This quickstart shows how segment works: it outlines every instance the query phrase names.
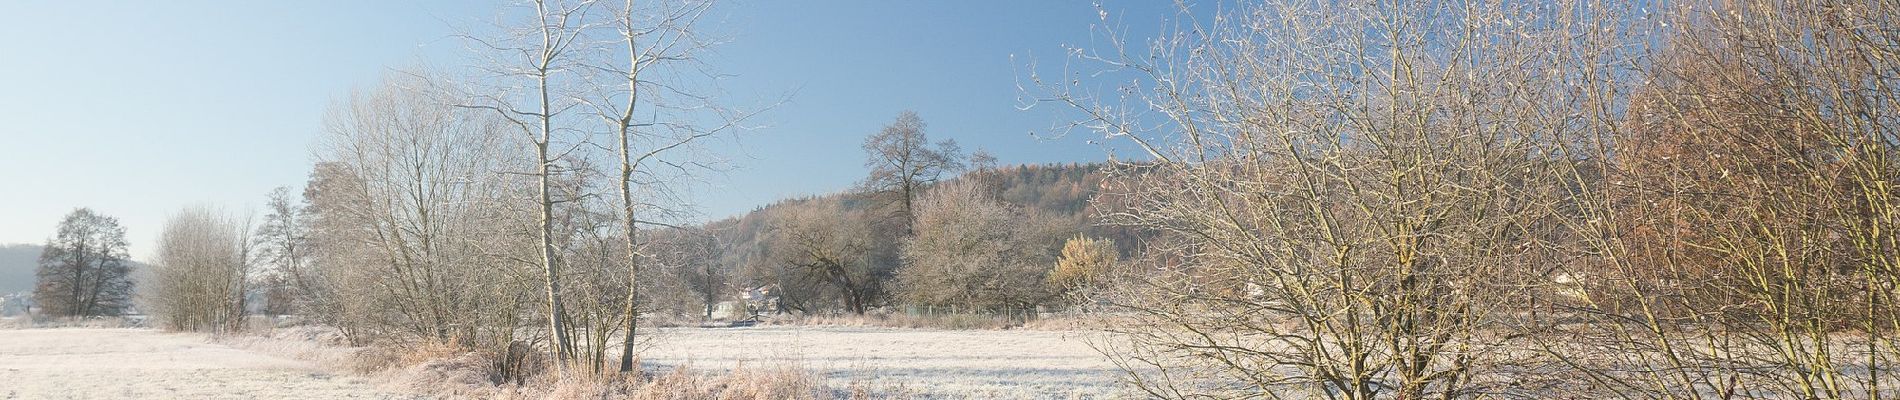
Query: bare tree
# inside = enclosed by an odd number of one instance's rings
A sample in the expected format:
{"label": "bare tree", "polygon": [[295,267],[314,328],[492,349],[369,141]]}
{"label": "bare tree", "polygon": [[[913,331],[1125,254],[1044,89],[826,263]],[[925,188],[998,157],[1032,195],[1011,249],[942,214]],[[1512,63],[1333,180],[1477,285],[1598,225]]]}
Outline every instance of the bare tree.
{"label": "bare tree", "polygon": [[720,169],[706,157],[683,156],[701,142],[743,129],[739,124],[758,112],[737,112],[718,103],[709,88],[694,84],[693,78],[708,82],[719,78],[699,56],[720,42],[701,35],[697,26],[715,3],[709,0],[670,0],[655,2],[627,1],[612,14],[622,62],[599,62],[590,66],[606,82],[618,81],[617,90],[608,90],[591,103],[616,137],[619,167],[618,188],[629,281],[622,317],[625,329],[619,371],[633,372],[634,346],[639,317],[638,294],[640,271],[642,215],[683,213],[688,210],[662,207],[658,202],[674,189],[667,186],[690,180],[694,173]]}
{"label": "bare tree", "polygon": [[63,218],[55,234],[42,249],[36,274],[38,280],[33,295],[43,314],[58,317],[81,317],[119,315],[130,303],[133,286],[126,251],[125,231],[115,218],[99,214],[87,208],[77,208]]}
{"label": "bare tree", "polygon": [[266,205],[266,213],[256,232],[254,246],[257,250],[257,261],[266,269],[261,272],[267,312],[274,315],[288,314],[295,310],[294,302],[300,295],[294,292],[310,285],[310,278],[304,270],[304,259],[310,251],[306,245],[308,238],[308,228],[302,205],[293,202],[289,188],[279,187],[270,192]]}
{"label": "bare tree", "polygon": [[[1568,38],[1589,33],[1599,8],[1582,4],[1435,2],[1397,4],[1295,0],[1243,6],[1201,21],[1185,10],[1175,27],[1142,47],[1129,45],[1110,30],[1106,48],[1073,50],[1078,60],[1103,69],[1069,69],[1060,77],[1031,76],[1041,92],[1035,102],[1063,105],[1078,115],[1073,125],[1145,151],[1148,161],[1119,168],[1134,173],[1110,196],[1128,209],[1108,215],[1109,222],[1157,231],[1140,269],[1130,271],[1100,298],[1131,317],[1110,347],[1140,390],[1160,398],[1466,398],[1529,393],[1556,378],[1521,373],[1538,362],[1524,353],[1519,316],[1543,279],[1536,267],[1556,258],[1543,242],[1557,226],[1550,206],[1562,199],[1547,172],[1554,160],[1537,151],[1541,135],[1570,133],[1575,126],[1547,112],[1548,101],[1568,91],[1560,80],[1576,71],[1566,57],[1595,58],[1601,53],[1572,53]],[[1113,93],[1096,93],[1087,76],[1128,77]]]}
{"label": "bare tree", "polygon": [[493,111],[500,118],[508,122],[528,139],[534,150],[532,175],[538,179],[536,194],[540,247],[540,261],[547,328],[552,341],[550,350],[564,373],[577,351],[570,334],[562,292],[563,277],[556,248],[555,203],[574,199],[556,199],[552,187],[561,172],[560,161],[586,145],[571,121],[579,115],[570,111],[582,104],[578,99],[581,70],[590,48],[588,32],[598,26],[599,4],[588,1],[532,0],[528,14],[514,26],[505,26],[497,39],[463,35],[495,57],[494,63],[484,66],[495,84],[494,90],[473,94],[477,101],[462,106]]}
{"label": "bare tree", "polygon": [[872,260],[873,236],[862,217],[844,212],[838,204],[828,202],[809,207],[797,208],[779,217],[773,224],[773,262],[787,269],[785,293],[799,292],[798,287],[812,286],[830,289],[846,310],[858,314],[864,314],[881,295],[881,289]]}
{"label": "bare tree", "polygon": [[[718,163],[699,151],[700,142],[745,129],[738,124],[756,113],[736,112],[719,104],[714,83],[719,77],[698,56],[720,42],[701,35],[697,26],[715,3],[697,0],[647,2],[532,1],[531,18],[508,28],[497,38],[469,37],[496,59],[485,67],[494,86],[465,107],[491,110],[521,129],[535,143],[541,187],[544,284],[556,359],[563,363],[577,356],[572,335],[605,336],[624,328],[620,370],[633,371],[633,351],[640,311],[641,230],[691,211],[676,197],[677,185],[690,180],[695,173],[720,170]],[[561,292],[567,275],[561,272],[562,254],[573,252],[560,242],[569,232],[558,232],[553,214],[561,203],[584,202],[601,188],[577,189],[559,197],[550,187],[559,175],[588,173],[579,169],[605,157],[590,150],[612,150],[619,172],[613,176],[618,197],[619,232],[602,232],[620,237],[626,276],[616,329],[575,331],[565,320],[570,314],[596,314],[599,310],[569,310]],[[592,140],[596,134],[609,134],[615,144],[602,146]]]}
{"label": "bare tree", "polygon": [[998,159],[986,149],[978,149],[970,154],[969,159],[969,166],[971,170],[978,171],[987,171],[997,168]]}
{"label": "bare tree", "polygon": [[915,235],[903,245],[904,264],[897,272],[899,295],[911,304],[937,306],[958,306],[970,311],[1021,309],[1038,305],[1049,297],[1044,278],[1053,262],[1053,244],[1059,236],[1051,229],[1052,223],[1039,214],[997,201],[978,181],[955,181],[935,186],[920,199]]}
{"label": "bare tree", "polygon": [[166,327],[179,330],[227,332],[242,329],[251,263],[250,226],[245,222],[221,215],[209,207],[199,206],[182,210],[168,220],[159,238],[158,253],[152,276],[154,285],[147,291],[148,300],[153,306],[153,315]]}
{"label": "bare tree", "polygon": [[525,156],[532,148],[491,112],[451,106],[461,91],[422,74],[393,74],[384,85],[361,93],[331,107],[317,154],[318,163],[307,192],[310,250],[307,273],[314,310],[320,319],[337,322],[358,341],[408,343],[421,341],[457,345],[492,358],[503,377],[514,378],[520,351],[531,339],[520,336],[520,322],[538,305],[532,295],[540,284],[541,225],[533,217],[542,206],[519,195],[537,191],[539,178],[515,172],[530,169]]}
{"label": "bare tree", "polygon": [[732,294],[733,274],[726,266],[721,264],[718,256],[727,248],[712,231],[697,227],[676,230],[661,239],[655,257],[659,264],[672,270],[682,286],[686,295],[691,297],[689,305],[695,306],[701,318],[712,319],[717,306]]}
{"label": "bare tree", "polygon": [[915,217],[914,202],[927,186],[947,175],[964,169],[960,147],[952,140],[931,143],[927,135],[925,122],[914,112],[906,111],[899,114],[896,120],[865,140],[863,148],[867,155],[866,166],[871,169],[870,174],[859,185],[884,207],[895,208],[890,211],[900,224],[904,237],[912,234]]}
{"label": "bare tree", "polygon": [[1575,188],[1574,249],[1578,259],[1573,292],[1552,317],[1587,321],[1557,341],[1553,355],[1577,366],[1609,396],[1631,398],[1881,398],[1893,394],[1894,331],[1893,230],[1896,135],[1890,115],[1899,68],[1892,28],[1900,4],[1880,2],[1851,6],[1783,1],[1710,1],[1679,4],[1662,17],[1671,27],[1658,33],[1653,61],[1630,71],[1606,70],[1645,78],[1633,93],[1603,92],[1583,116],[1601,128],[1555,144],[1578,156],[1564,186]]}

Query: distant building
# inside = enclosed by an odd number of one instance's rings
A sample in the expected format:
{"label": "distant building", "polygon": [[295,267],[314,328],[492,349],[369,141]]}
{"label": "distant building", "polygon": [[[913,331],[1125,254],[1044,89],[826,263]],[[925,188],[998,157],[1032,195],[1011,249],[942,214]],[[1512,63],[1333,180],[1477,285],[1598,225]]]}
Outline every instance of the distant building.
{"label": "distant building", "polygon": [[777,293],[778,289],[776,285],[766,285],[745,290],[740,296],[743,309],[738,305],[726,306],[726,313],[732,319],[749,319],[756,315],[779,313],[779,297]]}
{"label": "distant building", "polygon": [[34,306],[30,293],[22,292],[23,293],[0,294],[0,317],[20,316],[28,314]]}

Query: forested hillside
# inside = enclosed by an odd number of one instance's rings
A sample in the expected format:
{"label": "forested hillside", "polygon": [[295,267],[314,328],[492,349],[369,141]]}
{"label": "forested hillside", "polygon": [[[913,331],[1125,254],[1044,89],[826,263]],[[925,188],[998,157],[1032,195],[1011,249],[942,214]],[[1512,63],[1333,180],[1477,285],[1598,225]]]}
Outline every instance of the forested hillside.
{"label": "forested hillside", "polygon": [[[1075,217],[1073,228],[1079,233],[1110,235],[1113,227],[1098,226],[1085,217],[1094,210],[1090,206],[1091,197],[1096,194],[1106,177],[1103,163],[1067,164],[1018,165],[968,173],[944,182],[977,181],[989,187],[998,200],[1010,205],[1066,217]],[[708,223],[705,228],[713,230],[737,250],[759,246],[760,234],[768,227],[767,220],[790,209],[812,208],[821,203],[837,205],[848,211],[862,210],[867,207],[862,194],[848,191],[818,196],[784,200],[760,207],[746,214]]]}
{"label": "forested hillside", "polygon": [[[871,194],[859,191],[847,191],[824,195],[783,200],[735,217],[714,221],[693,229],[656,231],[655,242],[680,243],[682,237],[708,236],[700,241],[715,248],[700,252],[713,256],[709,259],[682,259],[680,250],[655,252],[664,269],[679,275],[686,291],[676,304],[683,310],[724,300],[741,290],[762,287],[778,287],[789,311],[816,311],[826,309],[825,303],[845,294],[834,293],[823,276],[806,276],[793,256],[814,251],[854,251],[864,253],[849,255],[864,258],[861,279],[872,282],[895,282],[905,240],[899,236],[876,234],[883,219]],[[1054,260],[1067,239],[1081,237],[1107,239],[1120,248],[1116,253],[1129,254],[1140,241],[1128,228],[1098,224],[1096,208],[1091,201],[1109,177],[1103,163],[996,166],[965,173],[928,186],[924,191],[926,196],[939,188],[972,184],[978,192],[1025,216],[1013,223],[1036,230],[1035,238],[1024,237],[1030,258],[1041,258],[1044,262],[1025,267],[1025,274],[1039,278],[1055,265]],[[859,242],[838,244],[827,250],[824,243],[801,243],[785,231],[820,221],[830,226],[812,239],[858,238]],[[870,308],[894,303],[897,286],[866,287],[862,300]],[[1041,299],[1014,305],[1022,308],[1042,303],[1054,294],[1042,293]]]}
{"label": "forested hillside", "polygon": [[0,244],[0,294],[14,293],[31,291],[35,281],[35,271],[41,250],[41,246],[28,244]]}

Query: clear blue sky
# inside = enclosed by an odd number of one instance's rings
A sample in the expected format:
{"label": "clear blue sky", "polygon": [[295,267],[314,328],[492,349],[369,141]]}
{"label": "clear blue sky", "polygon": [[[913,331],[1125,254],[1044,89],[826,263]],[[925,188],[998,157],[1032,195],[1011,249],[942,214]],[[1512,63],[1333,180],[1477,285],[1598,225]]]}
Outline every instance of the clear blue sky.
{"label": "clear blue sky", "polygon": [[[211,204],[237,213],[258,210],[270,188],[304,183],[324,107],[353,88],[371,86],[388,69],[423,64],[450,68],[471,62],[462,43],[448,37],[456,27],[490,19],[503,4],[471,1],[202,1],[118,2],[17,0],[0,2],[0,243],[40,243],[51,235],[60,215],[82,205],[119,218],[129,231],[134,258],[146,259],[161,224],[171,212],[192,204]],[[721,72],[737,75],[723,84],[735,106],[755,105],[794,91],[792,101],[761,117],[767,128],[747,135],[729,158],[737,168],[693,190],[699,210],[708,219],[738,214],[780,198],[845,190],[864,174],[860,141],[906,109],[919,111],[935,138],[956,138],[966,149],[987,148],[1007,164],[1102,160],[1111,149],[1087,143],[1088,134],[1041,141],[1029,132],[1044,132],[1059,116],[1047,110],[1018,111],[1016,79],[1032,55],[1048,66],[1062,63],[1062,44],[1089,46],[1098,16],[1088,2],[938,1],[748,1],[724,3],[710,28],[732,39],[712,60]],[[1153,27],[1173,15],[1173,4],[1161,1],[1109,1],[1105,7],[1124,25]]]}

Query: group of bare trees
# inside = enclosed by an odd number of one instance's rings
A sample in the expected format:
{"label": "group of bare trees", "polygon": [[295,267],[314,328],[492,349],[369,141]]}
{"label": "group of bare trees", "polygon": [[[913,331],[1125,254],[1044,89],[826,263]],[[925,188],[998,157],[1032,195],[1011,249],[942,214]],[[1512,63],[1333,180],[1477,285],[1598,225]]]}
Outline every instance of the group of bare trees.
{"label": "group of bare trees", "polygon": [[[618,334],[622,338],[619,371],[631,371],[640,302],[641,231],[655,218],[676,217],[677,209],[662,206],[673,190],[665,184],[713,167],[693,155],[699,143],[743,128],[738,124],[752,114],[715,104],[715,75],[698,55],[719,42],[701,34],[696,27],[712,5],[705,1],[626,2],[622,4],[536,0],[519,11],[518,24],[501,26],[496,36],[466,35],[492,61],[484,65],[480,87],[472,87],[458,107],[487,111],[531,145],[536,199],[544,314],[557,364],[564,367],[581,357],[577,342],[594,343],[589,362],[600,370],[606,337]],[[557,205],[588,202],[593,188],[573,187],[566,193],[556,193],[556,179],[582,177],[605,159],[618,166],[612,176],[618,224],[590,228],[619,230],[611,235],[620,238],[618,262],[625,270],[617,316],[600,309],[567,310],[562,243],[573,231],[557,231]],[[580,327],[568,326],[572,314],[594,321],[617,323]],[[605,147],[592,136],[609,136]],[[599,148],[618,157],[587,151]]]}
{"label": "group of bare trees", "polygon": [[[1058,215],[1027,205],[1003,202],[995,157],[982,150],[966,155],[954,140],[932,141],[921,116],[908,110],[863,142],[868,173],[856,190],[845,194],[788,201],[768,209],[769,228],[756,253],[740,269],[738,281],[747,286],[770,289],[780,312],[816,313],[845,312],[860,314],[890,306],[923,306],[948,312],[981,313],[1029,309],[1063,303],[1062,293],[1078,284],[1071,277],[1051,278],[1064,238],[1076,236],[1084,227],[1073,215]],[[1097,258],[1106,264],[1115,256]]]}
{"label": "group of bare trees", "polygon": [[1897,346],[1895,263],[1900,244],[1894,236],[1900,202],[1893,189],[1900,181],[1900,136],[1893,105],[1900,99],[1900,36],[1896,36],[1898,3],[1834,4],[1752,1],[1697,6],[1685,11],[1647,69],[1648,82],[1629,93],[1618,125],[1579,139],[1599,148],[1584,169],[1603,171],[1603,182],[1578,187],[1593,191],[1577,207],[1599,221],[1576,235],[1593,250],[1593,263],[1578,271],[1580,295],[1570,307],[1597,321],[1624,318],[1643,322],[1610,328],[1601,322],[1576,331],[1613,349],[1625,363],[1652,366],[1644,377],[1614,369],[1586,369],[1590,377],[1619,392],[1681,396],[1844,398],[1894,396],[1900,389],[1893,367],[1900,350]]}
{"label": "group of bare trees", "polygon": [[[1108,347],[1142,390],[1160,398],[1441,398],[1574,396],[1581,398],[1875,398],[1896,395],[1896,259],[1900,209],[1900,120],[1894,119],[1900,79],[1900,2],[1820,3],[1761,0],[1634,5],[1593,2],[1463,2],[1374,3],[1288,0],[1226,10],[1208,20],[1184,12],[1179,30],[1143,44],[1111,40],[1107,48],[1076,49],[1077,61],[1105,67],[1037,77],[1037,100],[1075,112],[1076,126],[1129,144],[1154,158],[1129,170],[1104,199],[1128,206],[1106,221],[1159,232],[1137,268],[1123,269],[1097,298],[1132,318]],[[1114,92],[1101,92],[1081,75],[1131,78]]]}
{"label": "group of bare trees", "polygon": [[161,241],[152,300],[163,321],[176,329],[238,329],[250,297],[266,299],[265,313],[293,313],[339,329],[355,344],[396,346],[424,343],[476,353],[490,361],[495,380],[519,380],[543,365],[567,372],[606,373],[632,371],[638,320],[657,302],[676,302],[689,291],[725,293],[719,276],[700,270],[691,286],[672,278],[712,257],[709,243],[684,240],[696,235],[666,232],[691,211],[676,192],[696,174],[721,168],[702,142],[735,134],[751,114],[720,105],[715,74],[697,55],[719,41],[700,34],[695,26],[712,7],[707,1],[628,2],[532,0],[499,12],[499,26],[461,35],[484,61],[469,72],[412,70],[390,73],[378,87],[362,90],[333,105],[326,116],[315,168],[299,202],[285,188],[273,193],[258,229],[206,209],[187,209],[169,222]]}

